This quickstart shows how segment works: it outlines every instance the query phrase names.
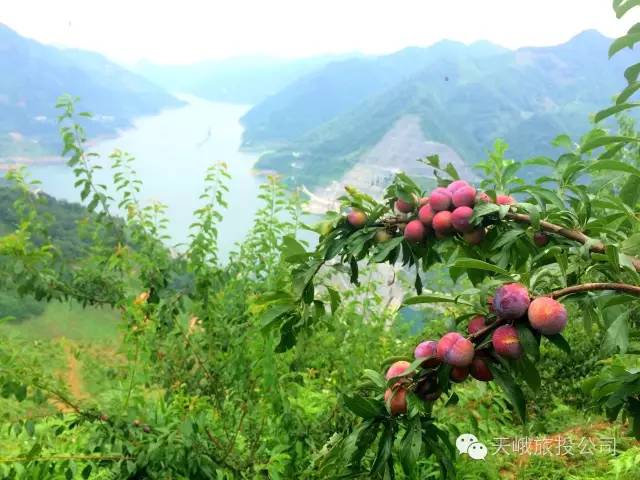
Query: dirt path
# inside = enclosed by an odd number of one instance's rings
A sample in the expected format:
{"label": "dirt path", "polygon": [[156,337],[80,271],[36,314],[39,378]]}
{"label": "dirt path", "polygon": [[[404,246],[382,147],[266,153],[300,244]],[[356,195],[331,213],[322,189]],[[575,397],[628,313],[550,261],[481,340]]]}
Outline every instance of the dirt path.
{"label": "dirt path", "polygon": [[[60,373],[64,379],[70,394],[71,400],[80,401],[87,398],[88,395],[84,389],[81,372],[81,365],[73,352],[73,345],[69,340],[65,340],[63,346],[67,363],[67,369]],[[58,399],[52,399],[51,402],[58,410],[65,413],[72,412],[73,408]]]}

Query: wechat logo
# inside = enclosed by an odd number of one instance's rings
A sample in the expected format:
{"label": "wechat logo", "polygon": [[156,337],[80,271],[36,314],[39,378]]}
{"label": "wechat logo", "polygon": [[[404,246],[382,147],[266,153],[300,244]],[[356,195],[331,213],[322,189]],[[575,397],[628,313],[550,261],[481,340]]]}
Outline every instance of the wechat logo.
{"label": "wechat logo", "polygon": [[488,451],[487,446],[478,441],[477,437],[472,434],[461,434],[456,440],[456,447],[461,455],[462,454],[467,453],[471,459],[478,460],[482,460],[487,457]]}

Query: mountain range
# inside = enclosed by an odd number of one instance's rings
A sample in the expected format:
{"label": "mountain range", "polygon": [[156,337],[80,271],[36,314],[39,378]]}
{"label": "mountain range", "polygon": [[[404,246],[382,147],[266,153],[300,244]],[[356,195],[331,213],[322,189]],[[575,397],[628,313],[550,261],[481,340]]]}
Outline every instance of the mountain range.
{"label": "mountain range", "polygon": [[92,52],[73,49],[63,49],[45,45],[20,35],[0,22],[0,127],[0,158],[58,154],[59,148],[55,104],[60,94],[69,93],[80,98],[79,108],[92,112],[95,116],[87,125],[88,133],[93,136],[114,134],[117,130],[131,125],[132,119],[137,116],[157,113],[164,108],[179,106],[183,103],[148,80],[110,61],[103,56]]}
{"label": "mountain range", "polygon": [[611,40],[595,31],[586,31],[559,46],[523,48],[513,51],[484,42],[467,46],[461,43],[445,41],[426,48],[411,48],[384,57],[351,59],[331,64],[302,78],[255,106],[243,118],[245,148],[270,150],[257,163],[258,168],[277,171],[307,185],[321,185],[345,175],[399,122],[407,118],[418,118],[425,140],[449,145],[468,165],[484,158],[496,138],[503,138],[509,143],[511,156],[518,159],[552,153],[551,140],[560,133],[580,134],[588,127],[590,114],[608,105],[613,97],[624,85],[623,69],[633,62],[634,51],[625,50],[609,60],[607,53]]}

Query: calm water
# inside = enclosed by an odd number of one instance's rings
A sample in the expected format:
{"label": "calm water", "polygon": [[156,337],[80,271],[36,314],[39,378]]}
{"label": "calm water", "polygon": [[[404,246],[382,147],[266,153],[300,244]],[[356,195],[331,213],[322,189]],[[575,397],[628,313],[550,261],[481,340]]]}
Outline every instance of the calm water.
{"label": "calm water", "polygon": [[[198,197],[202,191],[204,174],[208,166],[217,161],[225,161],[228,165],[231,176],[227,198],[229,209],[223,212],[224,218],[220,230],[219,245],[221,254],[225,257],[237,241],[242,241],[251,226],[255,213],[259,206],[256,200],[261,178],[253,175],[251,169],[257,159],[257,155],[238,152],[243,129],[238,119],[251,107],[224,103],[215,103],[191,96],[179,96],[190,104],[181,108],[164,111],[158,115],[137,120],[133,128],[124,132],[117,138],[99,143],[91,149],[103,155],[106,166],[109,162],[106,156],[116,148],[129,152],[136,158],[135,168],[144,184],[140,200],[158,200],[167,205],[170,222],[169,233],[174,243],[186,242],[188,235],[188,227],[193,222],[192,212],[202,204]],[[53,196],[79,202],[79,192],[73,188],[75,179],[67,166],[41,166],[31,168],[32,175],[43,182],[43,189]]]}

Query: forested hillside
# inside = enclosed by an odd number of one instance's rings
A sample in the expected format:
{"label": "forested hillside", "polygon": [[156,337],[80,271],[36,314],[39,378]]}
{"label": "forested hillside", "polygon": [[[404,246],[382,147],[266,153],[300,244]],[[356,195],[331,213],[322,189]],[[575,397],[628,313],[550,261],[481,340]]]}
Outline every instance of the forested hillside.
{"label": "forested hillside", "polygon": [[460,42],[442,41],[429,48],[408,48],[394,54],[378,57],[368,57],[332,62],[322,69],[304,77],[258,104],[245,115],[242,120],[245,127],[243,145],[247,147],[260,146],[276,146],[295,141],[308,132],[337,116],[352,109],[366,99],[371,98],[398,84],[440,60],[448,59],[465,63],[475,58],[483,58],[502,53],[505,49],[482,41],[467,47]]}
{"label": "forested hillside", "polygon": [[[496,137],[504,138],[509,144],[511,154],[519,160],[537,154],[545,155],[553,152],[551,142],[559,132],[575,135],[587,128],[590,114],[609,101],[612,93],[623,87],[625,66],[633,59],[633,53],[624,51],[609,61],[606,52],[611,41],[594,31],[587,31],[558,47],[528,48],[486,56],[464,54],[465,48],[458,46],[461,54],[438,57],[427,67],[373,95],[368,95],[367,84],[358,83],[356,75],[332,75],[333,83],[351,91],[363,91],[365,95],[344,100],[333,95],[337,87],[326,88],[327,82],[312,82],[334,66],[330,65],[314,76],[301,79],[298,83],[309,82],[308,91],[313,93],[315,101],[277,101],[297,94],[293,86],[254,108],[245,118],[249,120],[265,110],[280,120],[264,117],[274,124],[285,122],[298,126],[287,139],[287,145],[261,157],[258,167],[296,176],[297,181],[313,185],[335,179],[355,164],[363,152],[375,145],[400,117],[410,114],[419,114],[426,139],[450,145],[471,165],[484,156]],[[246,141],[282,141],[282,137],[247,120]],[[309,123],[328,110],[335,114],[322,117],[323,122]],[[428,55],[428,50],[415,50],[414,55]]]}
{"label": "forested hillside", "polygon": [[54,155],[59,153],[60,144],[57,131],[55,106],[56,100],[61,94],[71,92],[82,99],[81,108],[92,112],[95,118],[86,126],[90,135],[113,134],[117,129],[129,126],[135,116],[155,113],[164,108],[182,105],[180,101],[149,81],[111,62],[101,55],[92,52],[70,49],[61,49],[45,45],[21,36],[0,22],[0,127],[0,158],[36,155]]}

